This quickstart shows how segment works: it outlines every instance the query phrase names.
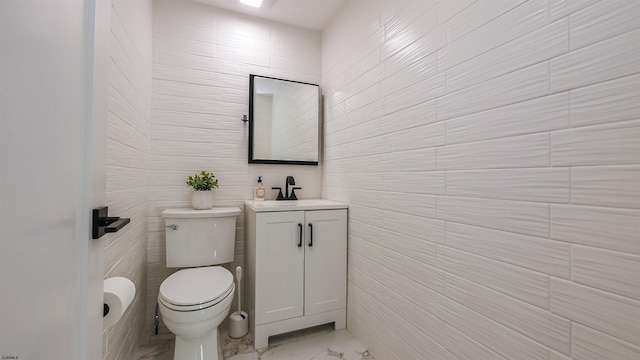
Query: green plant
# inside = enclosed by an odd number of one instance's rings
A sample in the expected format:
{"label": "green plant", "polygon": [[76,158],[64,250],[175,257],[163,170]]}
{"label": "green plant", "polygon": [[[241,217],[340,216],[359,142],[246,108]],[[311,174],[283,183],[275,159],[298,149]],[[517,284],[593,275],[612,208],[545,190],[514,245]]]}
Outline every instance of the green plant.
{"label": "green plant", "polygon": [[216,190],[218,187],[218,179],[215,179],[215,176],[210,172],[202,170],[199,174],[192,175],[194,176],[189,176],[186,182],[187,185],[193,187],[197,191],[210,191],[215,188]]}

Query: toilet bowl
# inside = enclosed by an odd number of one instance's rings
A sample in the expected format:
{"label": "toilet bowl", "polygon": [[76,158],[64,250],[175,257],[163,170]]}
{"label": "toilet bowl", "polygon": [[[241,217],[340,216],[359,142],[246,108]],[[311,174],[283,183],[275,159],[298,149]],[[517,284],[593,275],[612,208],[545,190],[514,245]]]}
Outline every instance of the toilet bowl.
{"label": "toilet bowl", "polygon": [[161,285],[158,300],[160,313],[166,326],[176,337],[174,359],[187,360],[223,360],[218,358],[218,327],[229,313],[235,289],[232,273],[220,266],[210,266],[208,267],[192,268],[180,270],[167,278]]}
{"label": "toilet bowl", "polygon": [[161,213],[165,220],[166,267],[180,269],[163,281],[159,289],[158,306],[163,323],[176,336],[174,356],[174,360],[221,360],[218,338],[218,327],[229,313],[235,290],[233,275],[226,269],[217,265],[233,262],[236,230],[236,218],[242,212],[236,207],[221,207],[205,210],[181,209],[166,209]]}

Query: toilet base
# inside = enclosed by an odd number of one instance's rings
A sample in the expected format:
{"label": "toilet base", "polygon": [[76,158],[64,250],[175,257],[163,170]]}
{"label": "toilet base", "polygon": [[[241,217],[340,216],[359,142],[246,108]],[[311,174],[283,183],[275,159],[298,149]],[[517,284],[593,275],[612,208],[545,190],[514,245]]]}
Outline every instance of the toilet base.
{"label": "toilet base", "polygon": [[221,350],[218,340],[218,331],[217,328],[215,330],[205,335],[193,338],[188,338],[181,336],[176,336],[175,343],[174,360],[222,360],[222,357],[219,357]]}

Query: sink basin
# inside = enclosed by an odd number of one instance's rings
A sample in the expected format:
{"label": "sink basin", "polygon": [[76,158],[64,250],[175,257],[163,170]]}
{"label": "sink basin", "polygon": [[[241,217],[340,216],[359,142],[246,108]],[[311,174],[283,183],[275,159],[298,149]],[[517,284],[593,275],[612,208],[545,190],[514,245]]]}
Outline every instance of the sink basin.
{"label": "sink basin", "polygon": [[250,201],[248,200],[244,202],[246,206],[256,212],[283,211],[306,210],[320,210],[341,209],[348,208],[348,204],[322,199],[303,199],[305,200],[283,201],[268,200],[264,201]]}

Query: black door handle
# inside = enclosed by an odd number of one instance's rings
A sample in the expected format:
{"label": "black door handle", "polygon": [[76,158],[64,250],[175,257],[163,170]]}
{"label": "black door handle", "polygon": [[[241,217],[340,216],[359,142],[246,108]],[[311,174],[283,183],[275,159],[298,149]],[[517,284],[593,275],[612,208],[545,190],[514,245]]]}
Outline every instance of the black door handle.
{"label": "black door handle", "polygon": [[299,240],[298,247],[302,247],[303,228],[303,225],[300,223],[298,224],[299,228]]}
{"label": "black door handle", "polygon": [[313,246],[313,228],[311,223],[309,223],[310,233],[310,240],[308,246],[311,247]]}

